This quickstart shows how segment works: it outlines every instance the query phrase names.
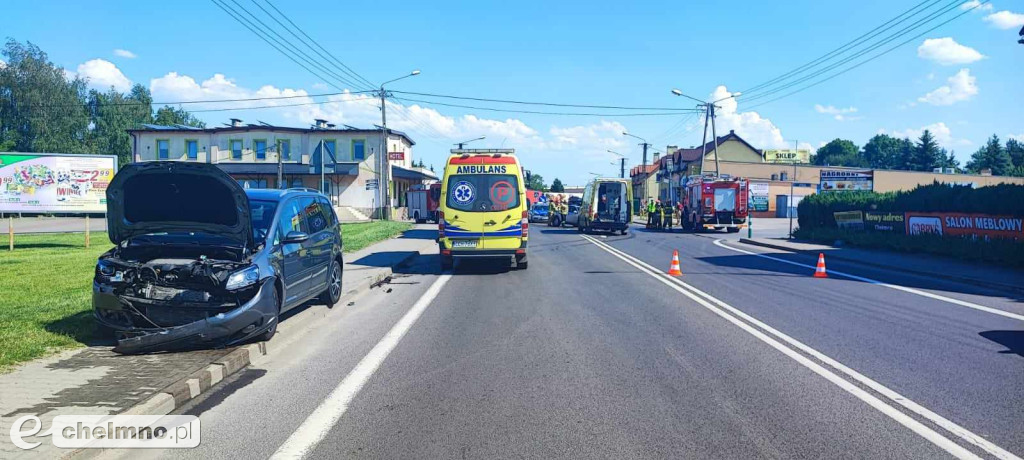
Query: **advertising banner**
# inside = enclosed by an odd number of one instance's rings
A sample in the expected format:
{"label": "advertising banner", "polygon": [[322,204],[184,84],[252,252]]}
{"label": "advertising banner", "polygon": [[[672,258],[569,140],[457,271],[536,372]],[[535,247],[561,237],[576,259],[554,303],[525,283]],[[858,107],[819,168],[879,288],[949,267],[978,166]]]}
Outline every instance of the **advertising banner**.
{"label": "advertising banner", "polygon": [[913,235],[934,233],[939,235],[966,236],[989,238],[1024,239],[1024,217],[1010,216],[996,216],[980,214],[925,212],[907,212],[906,217],[907,233]]}
{"label": "advertising banner", "polygon": [[810,150],[802,149],[778,149],[774,150],[764,150],[765,162],[770,163],[809,163],[810,157]]}
{"label": "advertising banner", "polygon": [[839,229],[846,230],[862,230],[864,227],[863,211],[846,211],[844,212],[834,212],[834,217]]}
{"label": "advertising banner", "polygon": [[906,232],[905,217],[905,213],[881,212],[875,212],[867,211],[864,216],[864,224],[866,229],[870,231],[899,233],[902,234]]}
{"label": "advertising banner", "polygon": [[750,182],[749,189],[750,207],[753,212],[765,212],[769,211],[770,184],[765,182]]}
{"label": "advertising banner", "polygon": [[821,169],[819,191],[869,191],[873,190],[873,170],[835,170]]}
{"label": "advertising banner", "polygon": [[106,212],[106,190],[117,169],[116,156],[96,155],[0,153],[0,211],[11,212],[102,213]]}

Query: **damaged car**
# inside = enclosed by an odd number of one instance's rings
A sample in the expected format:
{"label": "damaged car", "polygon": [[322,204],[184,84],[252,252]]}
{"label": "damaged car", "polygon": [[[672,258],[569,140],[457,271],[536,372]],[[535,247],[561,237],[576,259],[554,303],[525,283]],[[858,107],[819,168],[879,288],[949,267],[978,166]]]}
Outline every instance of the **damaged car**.
{"label": "damaged car", "polygon": [[95,318],[102,326],[114,330],[117,338],[116,352],[130,354],[209,347],[222,347],[253,340],[269,340],[275,333],[281,313],[315,298],[331,306],[340,299],[342,286],[342,241],[340,225],[328,198],[312,189],[245,189],[214,164],[175,162],[150,162],[125,165],[112,180],[106,193],[108,234],[115,247],[99,257],[95,270],[93,300]]}

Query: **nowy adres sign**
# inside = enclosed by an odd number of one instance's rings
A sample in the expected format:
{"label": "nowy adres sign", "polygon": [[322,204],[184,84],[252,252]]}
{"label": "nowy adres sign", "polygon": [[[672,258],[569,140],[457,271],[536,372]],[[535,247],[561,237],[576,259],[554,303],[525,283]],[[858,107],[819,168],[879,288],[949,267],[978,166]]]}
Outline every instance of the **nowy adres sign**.
{"label": "nowy adres sign", "polygon": [[0,212],[71,213],[106,213],[106,190],[117,169],[117,157],[112,155],[85,155],[5,152],[0,154]]}

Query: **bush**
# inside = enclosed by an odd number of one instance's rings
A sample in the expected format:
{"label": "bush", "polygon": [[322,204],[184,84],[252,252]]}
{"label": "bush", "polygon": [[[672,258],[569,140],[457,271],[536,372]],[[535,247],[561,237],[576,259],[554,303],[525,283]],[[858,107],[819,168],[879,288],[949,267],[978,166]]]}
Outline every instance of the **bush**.
{"label": "bush", "polygon": [[833,213],[843,211],[916,212],[953,212],[1001,215],[1024,216],[1024,185],[1004,184],[975,188],[966,185],[961,186],[936,183],[920,186],[908,191],[879,193],[863,191],[855,192],[834,192],[813,194],[804,198],[798,205],[798,221],[802,229],[813,230],[823,228],[837,229]]}

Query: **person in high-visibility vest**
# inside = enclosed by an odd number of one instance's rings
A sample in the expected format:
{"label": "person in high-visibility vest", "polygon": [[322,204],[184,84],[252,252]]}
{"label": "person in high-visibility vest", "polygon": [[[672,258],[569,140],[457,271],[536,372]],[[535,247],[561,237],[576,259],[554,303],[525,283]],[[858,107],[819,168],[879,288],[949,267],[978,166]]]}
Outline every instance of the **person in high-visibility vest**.
{"label": "person in high-visibility vest", "polygon": [[647,218],[648,216],[647,224],[647,228],[652,228],[655,216],[656,206],[655,202],[653,198],[650,198],[647,204]]}

